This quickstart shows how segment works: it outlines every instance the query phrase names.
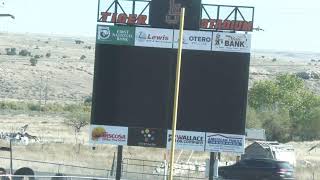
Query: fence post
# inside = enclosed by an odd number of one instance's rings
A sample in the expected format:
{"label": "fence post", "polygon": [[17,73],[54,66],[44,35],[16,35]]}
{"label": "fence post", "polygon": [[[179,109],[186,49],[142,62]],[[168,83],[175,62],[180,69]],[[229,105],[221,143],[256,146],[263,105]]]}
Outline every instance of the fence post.
{"label": "fence post", "polygon": [[164,160],[164,176],[163,180],[167,180],[168,172],[168,165],[166,160]]}
{"label": "fence post", "polygon": [[12,138],[10,138],[10,174],[13,175],[13,161],[12,158],[13,160],[12,153]]}

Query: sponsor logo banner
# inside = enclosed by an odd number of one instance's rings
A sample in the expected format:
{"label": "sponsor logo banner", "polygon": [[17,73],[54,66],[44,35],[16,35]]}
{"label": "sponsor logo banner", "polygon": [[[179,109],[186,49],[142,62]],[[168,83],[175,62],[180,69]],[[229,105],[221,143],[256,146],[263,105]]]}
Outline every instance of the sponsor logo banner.
{"label": "sponsor logo banner", "polygon": [[[183,49],[196,50],[205,50],[209,51],[211,50],[212,40],[212,32],[202,31],[195,31],[185,30],[183,36]],[[179,30],[174,30],[174,41],[173,48],[178,48]]]}
{"label": "sponsor logo banner", "polygon": [[90,143],[97,144],[103,144],[122,145],[127,145],[128,135],[128,128],[126,127],[112,126],[92,125],[91,124],[90,131]]}
{"label": "sponsor logo banner", "polygon": [[165,147],[165,131],[161,129],[149,128],[129,128],[129,134],[128,145],[131,146],[135,146],[154,147]]}
{"label": "sponsor logo banner", "polygon": [[153,47],[164,48],[172,48],[173,40],[173,30],[167,29],[152,28],[136,27],[135,34],[135,46]]}
{"label": "sponsor logo banner", "polygon": [[97,39],[98,40],[96,40],[98,44],[106,44],[125,45],[134,45],[135,28],[134,27],[124,26],[114,26],[98,25],[97,28],[97,36],[96,34]]}
{"label": "sponsor logo banner", "polygon": [[218,51],[235,52],[250,53],[251,45],[251,35],[249,34],[229,33],[225,33],[215,32],[213,33],[212,50],[213,51]]}
{"label": "sponsor logo banner", "polygon": [[[184,131],[183,131],[176,131],[176,149],[185,149],[197,151],[204,151],[205,139],[205,133],[203,132]],[[167,149],[171,149],[172,137],[172,130],[168,130],[167,135]]]}
{"label": "sponsor logo banner", "polygon": [[205,151],[212,152],[228,152],[242,154],[244,153],[245,142],[245,138],[244,135],[225,134],[217,133],[206,133],[206,142]]}

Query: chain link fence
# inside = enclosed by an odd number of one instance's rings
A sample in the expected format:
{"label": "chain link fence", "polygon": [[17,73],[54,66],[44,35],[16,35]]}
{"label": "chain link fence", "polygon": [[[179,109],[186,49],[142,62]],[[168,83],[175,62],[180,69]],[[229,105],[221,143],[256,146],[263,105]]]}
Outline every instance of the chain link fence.
{"label": "chain link fence", "polygon": [[[18,159],[14,158],[13,160],[14,162],[21,161],[26,167],[30,167],[34,172],[37,177],[36,179],[48,179],[52,178],[58,180],[71,180],[76,179],[80,176],[83,179],[91,179],[87,177],[88,175],[92,179],[115,179],[116,173],[116,162],[113,163],[111,169],[97,168],[73,165],[64,164],[31,160],[22,159]],[[165,161],[157,161],[137,159],[125,158],[122,161],[122,166],[121,179],[126,180],[168,180],[169,168],[170,170],[168,163]],[[205,164],[189,163],[175,163],[174,170],[174,180],[200,180],[209,179],[206,176],[206,168]],[[4,157],[0,157],[0,160],[9,160],[9,158]],[[18,177],[14,179],[21,180]],[[10,166],[6,165],[7,169]],[[61,175],[64,175],[63,179],[60,179],[63,177]],[[60,174],[60,176],[54,176]]]}

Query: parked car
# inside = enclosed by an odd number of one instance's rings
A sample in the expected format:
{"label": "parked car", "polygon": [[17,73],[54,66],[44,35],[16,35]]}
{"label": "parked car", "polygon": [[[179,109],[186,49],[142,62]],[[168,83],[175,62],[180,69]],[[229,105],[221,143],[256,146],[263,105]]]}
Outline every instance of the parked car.
{"label": "parked car", "polygon": [[249,180],[290,180],[294,179],[294,172],[293,168],[288,162],[284,161],[279,161],[271,159],[244,159],[231,166],[227,166],[219,167],[219,176],[220,176],[225,179]]}

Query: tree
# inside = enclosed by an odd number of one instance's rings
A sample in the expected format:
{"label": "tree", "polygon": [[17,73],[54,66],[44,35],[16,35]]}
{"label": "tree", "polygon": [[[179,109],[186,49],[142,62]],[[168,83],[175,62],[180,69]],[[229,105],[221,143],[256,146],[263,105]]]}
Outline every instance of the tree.
{"label": "tree", "polygon": [[[249,92],[249,106],[253,108],[256,112],[257,120],[254,122],[261,122],[263,128],[265,128],[271,139],[285,141],[295,137],[299,137],[305,140],[314,138],[317,135],[308,132],[320,131],[320,127],[317,124],[317,118],[320,119],[320,112],[316,114],[315,108],[320,108],[320,96],[315,94],[305,87],[303,80],[295,75],[289,74],[277,75],[273,81],[267,80],[255,82]],[[290,131],[290,137],[286,136],[289,129]],[[253,122],[253,121],[249,119],[248,125],[253,126],[249,124]],[[282,116],[285,111],[288,116]],[[269,114],[262,115],[262,114],[267,113]]]}
{"label": "tree", "polygon": [[260,119],[259,120],[258,115],[254,108],[249,107],[247,108],[246,119],[246,128],[256,128],[254,129],[262,128],[262,123]]}
{"label": "tree", "polygon": [[263,125],[262,126],[266,131],[267,140],[276,140],[282,142],[286,142],[290,140],[291,140],[291,126],[289,112],[285,110],[282,110],[278,112],[272,111],[261,112],[258,117],[261,121]]}
{"label": "tree", "polygon": [[79,111],[75,111],[70,114],[64,122],[69,126],[73,128],[74,132],[75,140],[77,144],[78,140],[78,135],[83,127],[87,126],[89,124],[90,114],[91,113]]}
{"label": "tree", "polygon": [[265,109],[266,108],[271,109],[275,108],[274,107],[277,103],[279,99],[279,89],[278,85],[274,82],[269,80],[264,80],[266,81],[261,81],[254,83],[252,88],[250,89],[249,94],[249,103],[250,107],[252,107],[257,110]]}
{"label": "tree", "polygon": [[301,140],[312,140],[319,139],[320,137],[320,107],[315,107],[317,108],[312,108],[310,111],[308,118],[305,119],[299,123],[298,124],[299,126],[297,127],[299,134],[298,134]]}

